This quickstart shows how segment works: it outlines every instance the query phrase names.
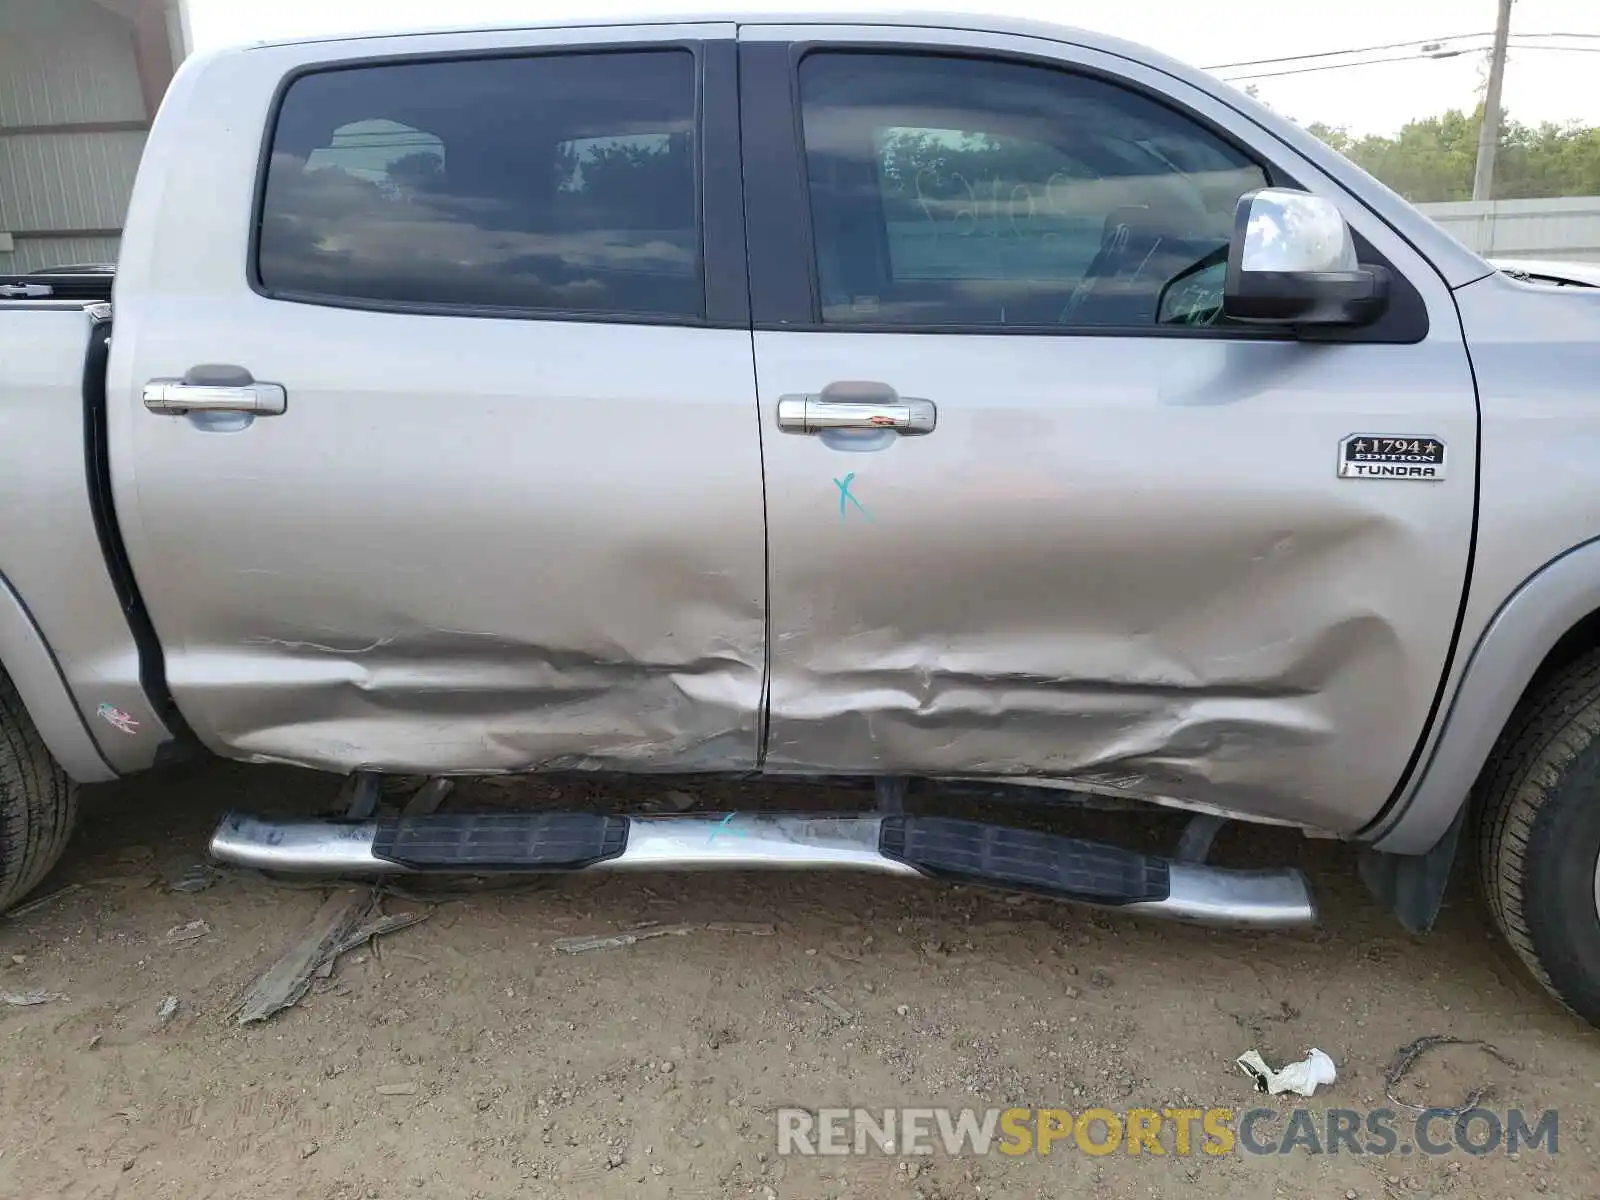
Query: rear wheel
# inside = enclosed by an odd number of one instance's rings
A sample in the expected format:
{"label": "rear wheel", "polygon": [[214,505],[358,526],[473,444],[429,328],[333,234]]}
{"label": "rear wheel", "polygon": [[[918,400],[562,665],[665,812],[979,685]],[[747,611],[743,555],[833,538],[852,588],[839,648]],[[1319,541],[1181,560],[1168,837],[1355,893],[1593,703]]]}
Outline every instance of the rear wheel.
{"label": "rear wheel", "polygon": [[1592,652],[1537,686],[1520,704],[1477,788],[1480,884],[1493,917],[1515,952],[1538,980],[1567,1007],[1592,1024],[1600,1025],[1600,652]]}
{"label": "rear wheel", "polygon": [[77,789],[51,757],[8,677],[0,670],[0,912],[4,912],[37,886],[59,859],[75,823]]}

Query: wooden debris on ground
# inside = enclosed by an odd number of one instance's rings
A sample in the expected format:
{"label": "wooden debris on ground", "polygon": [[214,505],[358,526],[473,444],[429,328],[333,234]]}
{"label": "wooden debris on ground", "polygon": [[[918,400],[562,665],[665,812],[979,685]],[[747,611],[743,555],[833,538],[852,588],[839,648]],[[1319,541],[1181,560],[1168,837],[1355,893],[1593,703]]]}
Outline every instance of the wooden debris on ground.
{"label": "wooden debris on ground", "polygon": [[586,935],[557,938],[552,945],[558,951],[576,954],[601,949],[628,947],[645,940],[667,936],[679,936],[702,931],[746,934],[756,936],[772,936],[776,931],[775,926],[767,923],[743,922],[710,922],[644,926],[609,935]]}
{"label": "wooden debris on ground", "polygon": [[808,997],[820,1005],[842,1022],[847,1024],[853,1022],[853,1014],[829,995],[826,991],[815,987],[806,993]]}
{"label": "wooden debris on ground", "polygon": [[328,963],[380,936],[396,932],[427,919],[431,914],[426,911],[379,915],[365,922],[345,937],[329,957]]}
{"label": "wooden debris on ground", "polygon": [[17,907],[0,916],[0,919],[17,920],[52,903],[65,896],[81,890],[81,884],[72,883]]}
{"label": "wooden debris on ground", "polygon": [[0,991],[0,1002],[9,1006],[24,1007],[40,1005],[65,998],[61,993],[37,991],[19,993],[15,992]]}
{"label": "wooden debris on ground", "polygon": [[332,893],[318,910],[305,930],[253,984],[238,1007],[236,1021],[241,1025],[265,1020],[299,1002],[310,988],[314,978],[328,978],[338,957],[378,937],[426,920],[431,911],[384,914],[377,911],[383,895],[377,888],[341,888]]}
{"label": "wooden debris on ground", "polygon": [[203,920],[195,920],[168,930],[165,939],[166,943],[170,945],[192,944],[211,933],[211,929],[208,923]]}

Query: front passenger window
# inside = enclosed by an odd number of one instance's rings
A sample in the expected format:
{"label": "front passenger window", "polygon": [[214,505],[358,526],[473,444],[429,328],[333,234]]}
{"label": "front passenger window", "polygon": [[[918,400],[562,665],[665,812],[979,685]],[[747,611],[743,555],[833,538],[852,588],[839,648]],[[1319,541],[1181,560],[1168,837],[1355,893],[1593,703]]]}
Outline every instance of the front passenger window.
{"label": "front passenger window", "polygon": [[799,71],[822,322],[911,327],[1136,327],[1203,325],[1219,322],[1224,261],[1238,196],[1268,182],[1262,168],[1196,122],[1145,96],[1103,81],[1047,67],[935,55],[830,52],[808,55]]}

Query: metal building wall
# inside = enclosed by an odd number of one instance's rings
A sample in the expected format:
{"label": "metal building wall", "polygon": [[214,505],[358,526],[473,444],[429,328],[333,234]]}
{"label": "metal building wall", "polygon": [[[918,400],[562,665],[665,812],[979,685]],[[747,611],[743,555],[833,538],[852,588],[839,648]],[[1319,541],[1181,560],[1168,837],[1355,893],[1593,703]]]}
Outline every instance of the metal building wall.
{"label": "metal building wall", "polygon": [[147,80],[142,82],[134,19],[93,0],[0,0],[0,275],[70,263],[114,261],[125,210],[148,127]]}
{"label": "metal building wall", "polygon": [[1600,196],[1541,199],[1453,202],[1425,204],[1417,206],[1456,237],[1484,256],[1600,262]]}

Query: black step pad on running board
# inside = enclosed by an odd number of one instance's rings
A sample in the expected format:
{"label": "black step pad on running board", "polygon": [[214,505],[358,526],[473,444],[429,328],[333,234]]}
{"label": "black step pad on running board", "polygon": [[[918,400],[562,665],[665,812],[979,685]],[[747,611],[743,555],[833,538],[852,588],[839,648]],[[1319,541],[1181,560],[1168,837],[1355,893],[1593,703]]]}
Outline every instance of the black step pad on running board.
{"label": "black step pad on running board", "polygon": [[965,820],[915,816],[887,816],[882,819],[879,850],[886,857],[914,867],[929,875],[980,885],[1034,892],[1101,905],[1117,905],[1166,900],[1170,891],[1168,861],[1102,843]]}
{"label": "black step pad on running board", "polygon": [[497,813],[493,814],[439,814],[379,821],[373,841],[373,856],[416,870],[471,870],[542,871],[578,869],[619,856],[626,847],[628,819],[587,813]]}

